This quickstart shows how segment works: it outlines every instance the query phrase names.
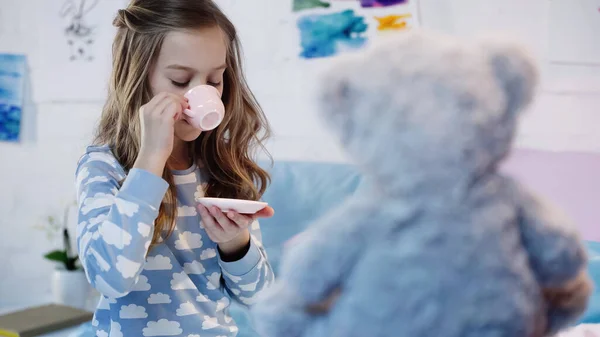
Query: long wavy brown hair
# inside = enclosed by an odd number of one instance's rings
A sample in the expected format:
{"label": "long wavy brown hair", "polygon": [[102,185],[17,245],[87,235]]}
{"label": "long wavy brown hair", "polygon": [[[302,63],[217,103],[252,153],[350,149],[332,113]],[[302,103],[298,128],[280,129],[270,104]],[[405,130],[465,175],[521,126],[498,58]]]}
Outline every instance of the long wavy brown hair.
{"label": "long wavy brown hair", "polygon": [[[104,107],[94,143],[108,145],[117,159],[127,172],[132,168],[139,152],[141,139],[140,124],[138,111],[140,107],[150,101],[152,97],[149,81],[149,71],[157,58],[166,34],[175,30],[199,29],[219,26],[228,38],[227,67],[224,76],[224,90],[222,98],[226,108],[225,118],[216,130],[202,133],[193,143],[191,147],[195,160],[199,161],[209,176],[208,186],[205,192],[206,196],[257,200],[261,197],[270,181],[269,174],[252,159],[258,149],[264,150],[263,142],[270,134],[269,125],[263,112],[249,88],[243,74],[241,50],[235,27],[212,0],[132,0],[128,7],[119,11],[113,23],[118,29],[113,45],[112,71],[107,102]],[[163,232],[172,233],[176,223],[176,193],[171,171],[167,164],[162,177],[171,185],[161,205],[155,225],[152,244],[158,243]]]}

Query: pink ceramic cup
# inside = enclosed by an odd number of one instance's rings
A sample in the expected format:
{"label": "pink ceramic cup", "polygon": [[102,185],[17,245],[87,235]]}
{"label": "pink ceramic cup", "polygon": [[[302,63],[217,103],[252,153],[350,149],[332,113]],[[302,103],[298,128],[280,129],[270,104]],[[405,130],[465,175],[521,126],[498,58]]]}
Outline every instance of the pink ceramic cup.
{"label": "pink ceramic cup", "polygon": [[190,109],[184,110],[184,114],[187,121],[194,127],[206,131],[214,130],[222,121],[224,117],[225,109],[220,93],[215,87],[207,85],[201,85],[190,89],[184,96],[189,100]]}

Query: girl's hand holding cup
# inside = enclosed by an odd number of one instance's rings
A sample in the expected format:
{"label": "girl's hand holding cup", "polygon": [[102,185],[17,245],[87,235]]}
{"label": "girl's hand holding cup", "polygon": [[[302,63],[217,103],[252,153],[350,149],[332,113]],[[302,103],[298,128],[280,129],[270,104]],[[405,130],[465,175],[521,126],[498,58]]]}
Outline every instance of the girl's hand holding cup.
{"label": "girl's hand holding cup", "polygon": [[140,151],[134,167],[144,169],[153,173],[161,177],[167,160],[172,153],[174,141],[174,126],[176,121],[180,120],[183,116],[183,111],[189,108],[188,100],[183,96],[172,93],[163,92],[158,94],[149,102],[141,107],[139,111],[139,115],[141,128],[141,140]]}

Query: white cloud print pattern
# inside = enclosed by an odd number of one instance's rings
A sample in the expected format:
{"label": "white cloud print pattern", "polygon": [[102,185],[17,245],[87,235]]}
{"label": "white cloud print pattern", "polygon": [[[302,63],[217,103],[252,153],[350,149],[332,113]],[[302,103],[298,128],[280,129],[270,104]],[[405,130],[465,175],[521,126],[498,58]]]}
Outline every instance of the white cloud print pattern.
{"label": "white cloud print pattern", "polygon": [[213,329],[219,326],[218,321],[216,317],[204,316],[204,320],[202,324],[202,329],[204,330],[208,330]]}
{"label": "white cloud print pattern", "polygon": [[119,317],[122,319],[134,319],[147,318],[148,316],[144,307],[135,305],[136,304],[131,304],[126,306],[124,305],[122,306],[119,313]]}
{"label": "white cloud print pattern", "polygon": [[98,193],[92,197],[88,198],[83,201],[83,204],[80,208],[80,212],[85,215],[94,210],[95,210],[110,206],[114,203],[114,195],[105,193]]}
{"label": "white cloud print pattern", "polygon": [[117,208],[121,214],[131,217],[139,210],[139,205],[135,203],[121,199],[122,198],[116,198],[115,201]]}
{"label": "white cloud print pattern", "polygon": [[142,275],[140,275],[138,280],[135,284],[131,291],[147,291],[151,289],[151,285],[149,284],[148,279],[146,276]]}
{"label": "white cloud print pattern", "polygon": [[222,299],[217,301],[216,312],[221,311],[225,309],[225,308],[229,306],[230,302],[230,301],[227,297],[223,297]]}
{"label": "white cloud print pattern", "polygon": [[216,257],[216,250],[212,248],[210,248],[203,251],[202,252],[200,258],[201,260],[205,260],[210,259]]}
{"label": "white cloud print pattern", "polygon": [[140,268],[141,264],[128,259],[123,256],[119,255],[116,260],[116,264],[117,270],[121,273],[122,277],[127,278],[132,278],[136,275]]}
{"label": "white cloud print pattern", "polygon": [[98,161],[104,163],[105,163],[115,168],[118,166],[117,161],[113,156],[108,153],[100,152],[94,152],[88,154],[90,162],[94,161]]}
{"label": "white cloud print pattern", "polygon": [[173,278],[171,281],[171,289],[176,290],[194,289],[196,288],[194,284],[185,272],[180,272],[182,273],[175,273],[173,274]]}
{"label": "white cloud print pattern", "polygon": [[143,336],[147,337],[160,336],[175,336],[179,335],[184,331],[180,327],[180,323],[175,321],[170,321],[166,319],[161,319],[157,321],[151,321],[147,323],[147,327],[143,329]]}
{"label": "white cloud print pattern", "polygon": [[193,262],[184,264],[184,271],[188,274],[203,274],[205,271],[205,269],[201,262],[197,261],[193,261]]}
{"label": "white cloud print pattern", "polygon": [[171,270],[173,266],[172,267],[171,261],[168,257],[161,255],[157,255],[155,256],[149,256],[146,261],[145,268],[147,270]]}
{"label": "white cloud print pattern", "polygon": [[76,178],[76,186],[81,186],[81,185],[89,176],[89,169],[86,167],[79,171]]}
{"label": "white cloud print pattern", "polygon": [[176,315],[179,316],[185,316],[197,314],[199,313],[198,309],[194,306],[194,304],[190,302],[185,302],[187,303],[182,303],[178,309],[176,311]]}
{"label": "white cloud print pattern", "polygon": [[[162,179],[146,171],[137,169],[124,170],[114,158],[108,147],[96,146],[89,151],[98,152],[92,158],[84,154],[77,170],[78,221],[77,240],[81,262],[92,285],[103,295],[93,320],[94,335],[102,337],[123,337],[132,336],[155,337],[230,337],[236,334],[235,322],[227,311],[233,300],[250,302],[274,276],[260,243],[261,237],[258,224],[251,225],[253,243],[247,256],[234,263],[226,263],[220,259],[216,244],[210,240],[197,213],[195,196],[204,195],[204,174],[201,169],[176,179],[176,184],[170,187],[176,189],[174,204],[179,209],[171,235],[155,227],[158,212],[169,185]],[[150,245],[156,233],[157,241]]]}
{"label": "white cloud print pattern", "polygon": [[119,249],[122,249],[127,246],[131,243],[132,237],[129,233],[122,228],[112,222],[108,221],[104,221],[99,229],[100,234],[102,238],[106,243],[114,246]]}
{"label": "white cloud print pattern", "polygon": [[220,284],[221,274],[216,272],[215,272],[208,276],[207,289],[212,290],[216,289],[218,288]]}
{"label": "white cloud print pattern", "polygon": [[167,304],[172,302],[169,295],[168,294],[160,293],[160,292],[155,294],[151,294],[148,299],[148,303],[151,304]]}
{"label": "white cloud print pattern", "polygon": [[177,215],[181,217],[188,217],[195,216],[197,215],[197,211],[195,207],[191,206],[182,206],[177,208]]}
{"label": "white cloud print pattern", "polygon": [[109,180],[109,178],[104,176],[96,176],[96,177],[89,179],[86,182],[86,184],[89,184],[99,182],[108,182]]}
{"label": "white cloud print pattern", "polygon": [[179,238],[175,243],[175,248],[179,250],[188,250],[201,248],[203,245],[202,238],[202,234],[194,233],[187,231],[179,234]]}
{"label": "white cloud print pattern", "polygon": [[123,337],[123,334],[121,330],[121,326],[120,323],[111,321],[111,326],[110,324],[111,329],[110,332],[109,337]]}
{"label": "white cloud print pattern", "polygon": [[147,237],[150,235],[151,227],[151,226],[142,222],[139,222],[138,225],[138,233],[140,233],[143,237]]}

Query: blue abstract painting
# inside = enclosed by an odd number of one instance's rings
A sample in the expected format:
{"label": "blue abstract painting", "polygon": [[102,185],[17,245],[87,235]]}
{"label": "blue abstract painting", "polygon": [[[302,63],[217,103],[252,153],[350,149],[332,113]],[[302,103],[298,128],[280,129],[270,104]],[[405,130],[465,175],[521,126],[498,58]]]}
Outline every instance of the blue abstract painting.
{"label": "blue abstract painting", "polygon": [[23,96],[26,72],[26,57],[22,55],[0,54],[0,141],[7,141],[14,142],[18,141],[21,127],[21,119],[23,102],[24,98]]}
{"label": "blue abstract painting", "polygon": [[365,18],[357,14],[352,10],[344,10],[346,11],[328,14],[313,14],[301,17],[298,20],[297,25],[300,31],[300,40],[302,50],[300,56],[309,59],[326,57],[336,55],[342,48],[355,49],[362,47],[367,41],[365,34],[368,28]]}

